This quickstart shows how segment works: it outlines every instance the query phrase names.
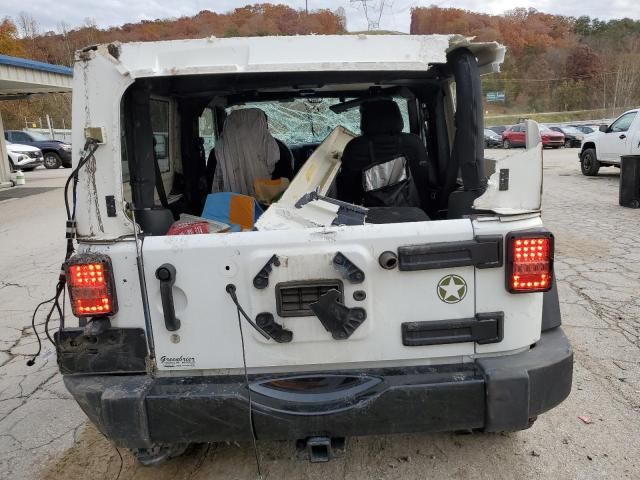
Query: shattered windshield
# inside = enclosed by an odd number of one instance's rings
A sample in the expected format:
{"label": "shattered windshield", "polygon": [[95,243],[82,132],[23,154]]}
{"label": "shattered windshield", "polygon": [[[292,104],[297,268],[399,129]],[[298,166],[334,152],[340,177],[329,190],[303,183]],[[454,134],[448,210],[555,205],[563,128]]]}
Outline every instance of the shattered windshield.
{"label": "shattered windshield", "polygon": [[[358,106],[341,113],[334,113],[329,107],[341,102],[335,98],[315,98],[313,99],[297,99],[290,101],[280,101],[247,103],[231,107],[228,111],[246,108],[259,108],[266,113],[271,134],[288,145],[295,145],[321,142],[336,126],[341,125],[356,134],[360,135],[360,114]],[[409,124],[407,106],[407,100],[400,98],[394,98],[400,108],[404,122],[404,131],[409,132]]]}

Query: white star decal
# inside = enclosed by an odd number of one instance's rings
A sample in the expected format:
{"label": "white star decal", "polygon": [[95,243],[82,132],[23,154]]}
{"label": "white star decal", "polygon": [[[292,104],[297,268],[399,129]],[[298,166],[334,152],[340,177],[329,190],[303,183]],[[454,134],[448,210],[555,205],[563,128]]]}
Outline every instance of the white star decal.
{"label": "white star decal", "polygon": [[444,281],[440,286],[445,290],[444,298],[448,299],[451,295],[452,296],[457,299],[459,298],[459,290],[461,286],[456,285],[453,280],[453,277],[449,277],[448,281],[445,285]]}

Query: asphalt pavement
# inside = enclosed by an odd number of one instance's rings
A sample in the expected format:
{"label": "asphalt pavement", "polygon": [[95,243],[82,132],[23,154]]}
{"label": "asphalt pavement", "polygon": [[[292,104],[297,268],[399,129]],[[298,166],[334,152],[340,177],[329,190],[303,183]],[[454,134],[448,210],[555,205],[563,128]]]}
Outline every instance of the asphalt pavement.
{"label": "asphalt pavement", "polygon": [[[584,177],[580,173],[576,149],[545,150],[544,223],[556,235],[556,265],[564,328],[575,350],[574,391],[563,404],[539,418],[530,430],[508,434],[417,434],[350,438],[345,456],[325,464],[310,464],[298,457],[291,442],[258,442],[264,478],[421,479],[425,478],[480,479],[563,479],[640,478],[640,248],[640,211],[617,206],[619,170],[604,167],[597,177]],[[45,341],[43,355],[32,368],[25,364],[38,345],[30,329],[32,309],[42,300],[51,297],[65,249],[62,187],[69,170],[38,170],[26,174],[29,195],[0,200],[0,479],[31,479],[258,479],[251,444],[196,445],[184,456],[154,468],[139,467],[126,450],[117,451],[89,422],[62,385],[52,346]],[[502,150],[487,150],[488,158],[508,154]],[[38,331],[43,330],[44,311],[37,316]]]}

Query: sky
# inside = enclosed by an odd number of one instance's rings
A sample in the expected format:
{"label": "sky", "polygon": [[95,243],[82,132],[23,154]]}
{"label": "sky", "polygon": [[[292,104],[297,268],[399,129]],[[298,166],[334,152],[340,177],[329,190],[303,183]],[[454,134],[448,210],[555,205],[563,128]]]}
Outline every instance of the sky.
{"label": "sky", "polygon": [[[194,15],[202,10],[225,12],[244,5],[257,2],[250,0],[96,0],[56,0],[54,8],[51,0],[30,0],[22,2],[14,0],[0,0],[0,16],[9,16],[15,19],[22,11],[30,14],[37,22],[41,31],[57,30],[62,21],[72,28],[84,24],[87,18],[91,19],[100,27],[116,26],[126,23],[133,23],[144,19],[169,18]],[[410,20],[410,9],[415,6],[425,6],[456,7],[483,13],[498,14],[516,7],[535,8],[546,13],[559,14],[578,17],[583,15],[603,19],[627,17],[640,20],[640,0],[459,0],[455,1],[435,0],[386,0],[389,5],[383,13],[380,28],[388,30],[408,32]],[[328,8],[332,10],[343,7],[347,13],[348,29],[352,31],[366,30],[367,23],[361,11],[352,5],[352,0],[307,0],[310,10],[321,8]],[[271,3],[281,3],[296,8],[305,8],[305,0],[271,0]],[[370,0],[374,5],[381,0]]]}

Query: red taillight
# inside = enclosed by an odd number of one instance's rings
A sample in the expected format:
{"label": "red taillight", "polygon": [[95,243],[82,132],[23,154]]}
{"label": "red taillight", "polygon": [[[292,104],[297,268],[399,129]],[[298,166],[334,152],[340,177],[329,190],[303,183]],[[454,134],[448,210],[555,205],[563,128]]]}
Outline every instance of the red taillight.
{"label": "red taillight", "polygon": [[97,254],[81,254],[71,258],[66,267],[66,273],[71,304],[74,315],[78,317],[111,315],[117,313],[117,302],[111,262],[108,256]]}
{"label": "red taillight", "polygon": [[553,258],[554,248],[553,237],[550,232],[515,232],[507,235],[507,251],[506,286],[508,291],[512,293],[541,292],[551,290],[553,275]]}

